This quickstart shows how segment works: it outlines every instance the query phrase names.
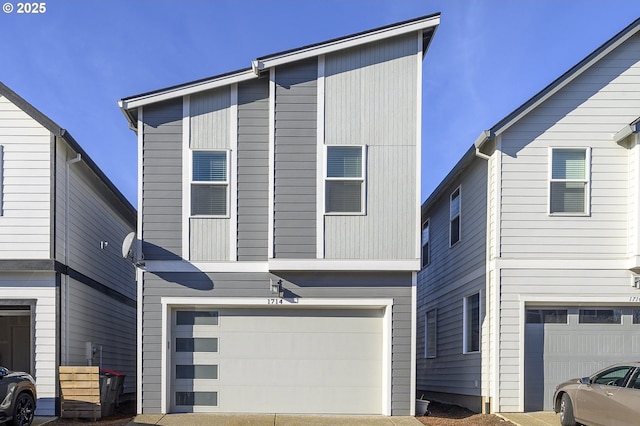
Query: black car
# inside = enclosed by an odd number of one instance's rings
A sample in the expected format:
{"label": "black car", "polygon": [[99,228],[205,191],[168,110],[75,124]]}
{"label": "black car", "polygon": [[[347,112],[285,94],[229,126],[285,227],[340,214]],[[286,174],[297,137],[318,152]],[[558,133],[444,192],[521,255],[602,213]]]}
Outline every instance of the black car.
{"label": "black car", "polygon": [[0,423],[7,422],[12,425],[27,426],[31,425],[34,417],[37,396],[33,377],[27,373],[11,371],[4,367],[0,367]]}

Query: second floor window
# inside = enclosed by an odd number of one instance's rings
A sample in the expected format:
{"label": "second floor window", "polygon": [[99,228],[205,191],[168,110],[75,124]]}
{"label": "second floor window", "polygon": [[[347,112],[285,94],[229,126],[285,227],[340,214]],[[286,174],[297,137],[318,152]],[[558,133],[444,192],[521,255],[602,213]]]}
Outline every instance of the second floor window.
{"label": "second floor window", "polygon": [[574,149],[559,149],[555,148],[551,150],[550,191],[549,200],[550,214],[588,214],[589,172],[589,149],[582,148]]}
{"label": "second floor window", "polygon": [[327,146],[326,155],[325,202],[325,212],[331,214],[349,213],[354,214],[364,214],[365,184],[365,168],[364,164],[365,150],[364,146],[355,146]]}
{"label": "second floor window", "polygon": [[191,206],[191,216],[224,216],[228,215],[228,156],[226,151],[192,151],[192,158]]}
{"label": "second floor window", "polygon": [[460,239],[461,222],[460,219],[460,186],[450,195],[450,246],[455,245]]}
{"label": "second floor window", "polygon": [[429,244],[430,235],[429,234],[429,220],[427,220],[423,223],[422,232],[422,266],[423,268],[429,265],[430,261]]}

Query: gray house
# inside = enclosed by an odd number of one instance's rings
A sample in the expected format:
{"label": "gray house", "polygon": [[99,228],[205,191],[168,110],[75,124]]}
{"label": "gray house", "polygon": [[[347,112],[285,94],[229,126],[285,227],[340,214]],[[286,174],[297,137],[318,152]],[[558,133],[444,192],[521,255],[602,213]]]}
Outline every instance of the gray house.
{"label": "gray house", "polygon": [[418,297],[417,388],[430,398],[454,402],[487,412],[517,412],[553,409],[552,397],[556,384],[572,377],[583,377],[613,362],[638,358],[640,325],[640,147],[638,138],[640,107],[640,20],[637,20],[487,131],[483,132],[466,154],[422,206],[423,269],[419,274]]}
{"label": "gray house", "polygon": [[136,211],[67,131],[63,129],[5,85],[0,82],[0,365],[12,369],[29,372],[35,377],[38,396],[36,415],[52,416],[59,412],[58,365],[95,365],[125,373],[124,392],[134,396],[136,387],[136,272],[130,262],[121,257],[120,245],[127,234],[136,229]]}
{"label": "gray house", "polygon": [[423,58],[439,22],[437,14],[259,58],[246,69],[122,99],[119,105],[139,138],[139,259],[142,263],[139,279],[139,411],[143,413],[194,412],[322,413],[409,415],[414,411],[416,281],[420,263],[419,223],[420,219],[421,80]]}

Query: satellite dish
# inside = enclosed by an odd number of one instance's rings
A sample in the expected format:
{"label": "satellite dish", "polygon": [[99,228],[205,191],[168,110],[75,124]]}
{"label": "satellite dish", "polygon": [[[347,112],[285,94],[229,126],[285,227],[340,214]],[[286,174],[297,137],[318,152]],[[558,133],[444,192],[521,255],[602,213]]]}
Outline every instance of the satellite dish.
{"label": "satellite dish", "polygon": [[129,258],[133,260],[133,254],[132,245],[134,241],[136,236],[135,232],[130,232],[125,238],[122,245],[122,254],[123,258]]}

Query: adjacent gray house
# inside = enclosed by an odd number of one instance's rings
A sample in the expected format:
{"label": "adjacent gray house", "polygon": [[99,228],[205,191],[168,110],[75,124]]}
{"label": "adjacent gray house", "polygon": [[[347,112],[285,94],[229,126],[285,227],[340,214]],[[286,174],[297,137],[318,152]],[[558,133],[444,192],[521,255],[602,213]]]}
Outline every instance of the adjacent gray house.
{"label": "adjacent gray house", "polygon": [[196,412],[325,413],[407,415],[414,413],[416,283],[420,262],[420,178],[422,61],[440,20],[436,14],[256,59],[250,68],[122,99],[119,105],[138,138],[139,162],[138,259],[140,266],[138,302],[139,318],[138,410],[142,413]]}
{"label": "adjacent gray house", "polygon": [[640,102],[640,20],[637,20],[478,138],[466,154],[422,206],[422,267],[418,283],[417,388],[429,398],[455,402],[483,412],[517,412],[553,409],[551,398],[556,385],[570,377],[583,377],[613,362],[635,359],[640,351],[640,164],[639,128]]}
{"label": "adjacent gray house", "polygon": [[52,416],[59,413],[58,365],[96,365],[126,374],[124,393],[136,394],[136,275],[134,266],[120,255],[120,246],[126,235],[136,229],[136,211],[67,131],[59,126],[5,85],[0,82],[0,365],[12,369],[30,372],[35,378],[38,396],[36,415]]}

